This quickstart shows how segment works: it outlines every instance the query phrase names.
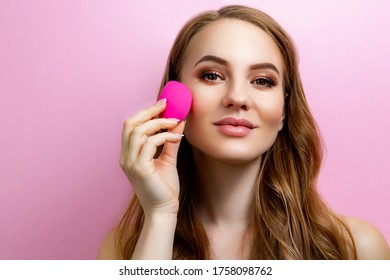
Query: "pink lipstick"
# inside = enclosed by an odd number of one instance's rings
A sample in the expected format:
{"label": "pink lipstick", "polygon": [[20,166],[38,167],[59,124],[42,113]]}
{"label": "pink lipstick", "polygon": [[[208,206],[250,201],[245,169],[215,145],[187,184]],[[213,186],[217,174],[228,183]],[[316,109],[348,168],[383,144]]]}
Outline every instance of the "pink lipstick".
{"label": "pink lipstick", "polygon": [[243,137],[249,134],[256,126],[249,121],[245,119],[237,119],[232,117],[228,117],[220,120],[215,123],[214,123],[217,127],[220,132],[226,135],[231,136],[239,137]]}

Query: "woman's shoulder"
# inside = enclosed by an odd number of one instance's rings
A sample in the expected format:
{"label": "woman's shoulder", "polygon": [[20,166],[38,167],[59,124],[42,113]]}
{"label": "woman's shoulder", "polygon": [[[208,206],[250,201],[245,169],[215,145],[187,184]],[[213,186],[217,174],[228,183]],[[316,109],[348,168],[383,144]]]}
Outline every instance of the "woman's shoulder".
{"label": "woman's shoulder", "polygon": [[116,228],[114,228],[107,234],[106,235],[102,241],[99,249],[97,259],[100,260],[116,260],[120,259],[117,249],[116,245],[117,233]]}
{"label": "woman's shoulder", "polygon": [[352,234],[356,248],[357,258],[358,259],[376,260],[381,259],[390,259],[390,250],[385,238],[381,233],[375,226],[368,222],[357,218],[349,217],[343,217],[344,221],[349,228]]}

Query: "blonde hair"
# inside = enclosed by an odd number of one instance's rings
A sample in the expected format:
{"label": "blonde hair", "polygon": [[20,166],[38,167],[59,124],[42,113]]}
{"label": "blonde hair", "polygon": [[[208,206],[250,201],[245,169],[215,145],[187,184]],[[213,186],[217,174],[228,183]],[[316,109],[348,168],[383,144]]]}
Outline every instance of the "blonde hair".
{"label": "blonde hair", "polygon": [[[252,202],[250,230],[253,237],[250,254],[246,257],[253,259],[347,259],[356,258],[356,252],[350,230],[345,224],[326,204],[319,194],[317,188],[317,181],[322,159],[322,145],[317,126],[306,101],[298,69],[298,60],[294,43],[287,33],[268,15],[256,9],[237,5],[223,7],[217,11],[204,12],[193,18],[181,29],[170,52],[162,81],[161,88],[170,80],[179,80],[186,49],[193,36],[209,24],[222,18],[238,19],[254,24],[266,32],[278,46],[285,65],[284,81],[284,90],[286,94],[285,107],[286,115],[283,128],[279,133],[272,147],[262,157],[262,164],[258,180],[258,188]],[[197,179],[194,172],[195,166],[191,146],[184,137],[179,148],[177,167],[180,181],[179,212],[173,248],[173,259],[210,259],[209,241],[199,216],[198,207],[200,198],[198,194]],[[124,259],[131,258],[143,225],[144,215],[135,194],[117,230],[117,246]]]}

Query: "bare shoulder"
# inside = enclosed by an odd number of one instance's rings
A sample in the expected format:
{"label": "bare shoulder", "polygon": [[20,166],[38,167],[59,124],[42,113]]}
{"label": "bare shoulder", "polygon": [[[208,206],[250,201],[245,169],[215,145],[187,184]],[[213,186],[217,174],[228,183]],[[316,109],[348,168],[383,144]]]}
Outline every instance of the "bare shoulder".
{"label": "bare shoulder", "polygon": [[349,217],[344,217],[344,220],[349,227],[353,236],[356,248],[357,256],[358,259],[374,260],[385,259],[390,259],[390,250],[385,238],[377,228],[373,225],[367,222],[360,219]]}
{"label": "bare shoulder", "polygon": [[97,259],[100,260],[116,260],[120,259],[120,255],[116,247],[116,229],[114,228],[106,235],[102,241],[98,252]]}

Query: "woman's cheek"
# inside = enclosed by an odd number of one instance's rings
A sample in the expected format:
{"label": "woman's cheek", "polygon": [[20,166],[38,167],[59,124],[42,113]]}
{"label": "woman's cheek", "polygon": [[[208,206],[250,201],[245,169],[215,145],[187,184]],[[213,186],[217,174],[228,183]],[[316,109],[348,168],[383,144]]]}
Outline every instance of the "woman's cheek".
{"label": "woman's cheek", "polygon": [[205,109],[200,105],[204,102],[199,103],[197,98],[193,98],[191,109],[186,119],[185,134],[192,134],[201,129],[200,125],[204,122],[203,119]]}
{"label": "woman's cheek", "polygon": [[284,116],[284,103],[283,99],[276,99],[274,100],[263,100],[262,102],[258,102],[257,107],[257,111],[258,109],[260,119],[263,123],[267,123],[271,125],[279,125],[282,120],[283,120]]}
{"label": "woman's cheek", "polygon": [[198,91],[193,91],[193,97],[192,106],[189,114],[186,119],[186,124],[184,132],[187,138],[191,143],[191,139],[196,142],[204,140],[198,138],[210,137],[212,132],[210,130],[210,126],[213,121],[211,116],[213,112],[217,110],[214,100],[205,92],[201,93]]}

